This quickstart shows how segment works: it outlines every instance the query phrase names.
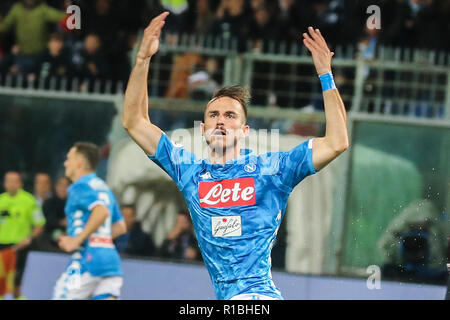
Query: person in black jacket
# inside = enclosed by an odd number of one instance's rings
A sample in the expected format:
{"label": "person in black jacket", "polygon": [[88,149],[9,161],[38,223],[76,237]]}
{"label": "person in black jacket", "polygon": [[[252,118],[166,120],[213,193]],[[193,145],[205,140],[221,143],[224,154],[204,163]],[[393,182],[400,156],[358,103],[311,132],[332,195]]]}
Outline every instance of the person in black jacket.
{"label": "person in black jacket", "polygon": [[60,235],[66,231],[66,226],[67,226],[64,208],[67,197],[67,190],[71,182],[65,177],[59,177],[55,186],[55,191],[52,197],[44,201],[42,208],[46,221],[45,228],[43,233],[38,241],[37,246],[40,250],[61,252],[57,243],[57,240]]}
{"label": "person in black jacket", "polygon": [[121,209],[127,229],[127,233],[119,237],[114,240],[116,247],[120,254],[130,255],[137,256],[151,256],[154,252],[155,247],[152,239],[150,235],[144,232],[141,228],[140,222],[136,221],[136,210],[134,205],[129,204],[121,205]]}
{"label": "person in black jacket", "polygon": [[62,35],[58,33],[54,33],[50,36],[50,40],[48,42],[48,49],[40,56],[39,61],[39,66],[37,72],[37,77],[42,78],[48,78],[53,76],[58,77],[71,77],[73,71],[70,54],[68,50],[64,45],[64,40]]}
{"label": "person in black jacket", "polygon": [[[89,90],[90,92],[93,88],[93,81],[98,80],[104,80],[109,78],[110,74],[110,66],[108,62],[104,51],[102,47],[102,43],[100,37],[96,34],[92,33],[87,35],[84,40],[84,47],[77,53],[75,58],[78,77],[84,81],[91,81],[90,86],[85,88],[82,87],[82,91]],[[87,83],[83,84],[87,86]]]}
{"label": "person in black jacket", "polygon": [[160,248],[159,253],[160,256],[166,258],[178,259],[195,261],[201,260],[199,249],[187,208],[177,214],[177,215],[173,229],[167,236]]}

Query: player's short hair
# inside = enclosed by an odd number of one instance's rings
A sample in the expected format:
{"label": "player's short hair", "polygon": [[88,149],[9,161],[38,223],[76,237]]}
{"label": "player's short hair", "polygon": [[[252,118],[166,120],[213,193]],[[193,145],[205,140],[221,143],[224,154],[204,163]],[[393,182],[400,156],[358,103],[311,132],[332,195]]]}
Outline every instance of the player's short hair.
{"label": "player's short hair", "polygon": [[76,142],[74,145],[78,154],[81,154],[87,161],[90,167],[90,169],[95,170],[99,161],[99,148],[96,144],[89,142]]}
{"label": "player's short hair", "polygon": [[229,86],[221,88],[215,91],[210,101],[205,108],[205,112],[209,104],[216,99],[222,97],[228,97],[239,101],[243,108],[245,116],[245,119],[247,119],[247,107],[251,99],[251,95],[248,87],[237,85]]}

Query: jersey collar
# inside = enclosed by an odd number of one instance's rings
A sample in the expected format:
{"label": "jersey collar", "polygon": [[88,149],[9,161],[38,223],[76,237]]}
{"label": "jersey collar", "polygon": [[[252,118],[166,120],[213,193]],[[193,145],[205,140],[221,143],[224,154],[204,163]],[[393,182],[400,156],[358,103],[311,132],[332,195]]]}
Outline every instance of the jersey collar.
{"label": "jersey collar", "polygon": [[253,151],[249,149],[241,149],[240,151],[240,155],[239,157],[228,160],[225,162],[224,166],[220,164],[215,164],[211,163],[209,158],[205,159],[205,163],[209,166],[210,166],[214,168],[218,168],[227,166],[236,164],[241,163],[241,164],[248,163],[248,159],[246,159],[253,155],[254,155]]}
{"label": "jersey collar", "polygon": [[81,177],[75,182],[71,185],[79,184],[87,182],[93,178],[96,177],[96,173],[92,172],[94,173],[90,173],[85,175]]}

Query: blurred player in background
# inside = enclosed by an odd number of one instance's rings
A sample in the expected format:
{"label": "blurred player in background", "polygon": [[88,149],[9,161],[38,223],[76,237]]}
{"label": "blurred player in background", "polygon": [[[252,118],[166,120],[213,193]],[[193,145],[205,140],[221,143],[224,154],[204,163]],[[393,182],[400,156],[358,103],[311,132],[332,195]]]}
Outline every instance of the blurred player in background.
{"label": "blurred player in background", "polygon": [[122,123],[130,135],[152,160],[168,173],[182,192],[188,205],[203,258],[210,275],[218,299],[282,299],[281,293],[272,280],[270,255],[280,224],[285,212],[289,195],[294,187],[306,177],[320,170],[348,148],[345,108],[331,74],[331,59],[333,55],[318,29],[308,28],[308,33],[303,34],[305,45],[310,51],[322,85],[326,120],[326,137],[311,139],[286,152],[277,152],[258,155],[247,152],[243,154],[239,144],[249,133],[249,127],[246,123],[249,94],[247,90],[239,86],[223,88],[216,92],[205,108],[204,121],[199,127],[208,146],[209,160],[197,160],[194,154],[187,151],[180,145],[172,143],[162,130],[150,122],[148,111],[147,79],[151,57],[158,51],[160,32],[169,13],[165,12],[153,19],[145,31],[129,81],[125,96]]}
{"label": "blurred player in background", "polygon": [[23,190],[23,185],[19,172],[11,171],[5,174],[4,185],[6,192],[0,195],[0,298],[13,287],[13,294],[15,299],[23,299],[20,288],[27,257],[32,242],[39,237],[43,230],[46,221],[41,209],[35,197],[31,194]]}
{"label": "blurred player in background", "polygon": [[95,172],[99,159],[99,149],[95,144],[84,142],[77,142],[70,150],[64,163],[66,176],[73,182],[69,189],[65,209],[67,221],[67,235],[60,236],[58,244],[62,250],[71,254],[70,260],[66,270],[56,282],[53,299],[89,299],[102,300],[119,298],[123,281],[120,257],[113,243],[114,238],[126,232],[126,227],[118,205],[112,192],[102,179],[97,177]]}

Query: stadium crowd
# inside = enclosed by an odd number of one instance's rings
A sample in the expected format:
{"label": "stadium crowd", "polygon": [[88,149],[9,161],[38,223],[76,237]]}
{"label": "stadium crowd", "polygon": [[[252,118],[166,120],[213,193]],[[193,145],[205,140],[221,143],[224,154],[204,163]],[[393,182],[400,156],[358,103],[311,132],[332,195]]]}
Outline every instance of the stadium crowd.
{"label": "stadium crowd", "polygon": [[[183,34],[210,35],[224,39],[236,38],[240,44],[252,39],[254,48],[260,46],[260,40],[300,42],[300,35],[312,24],[326,34],[331,47],[361,42],[372,42],[399,47],[421,48],[450,51],[450,41],[443,41],[442,36],[450,31],[450,2],[443,0],[369,0],[204,0],[137,0],[132,3],[118,0],[5,0],[0,3],[0,74],[20,74],[30,80],[52,76],[76,77],[82,79],[107,79],[126,82],[131,68],[130,53],[137,41],[139,31],[145,28],[151,18],[164,10],[170,11],[165,32],[173,35]],[[68,15],[65,9],[72,4],[81,7],[81,30],[68,30],[66,22]],[[364,28],[369,14],[365,11],[371,5],[379,5],[381,12],[381,30],[371,30]]]}

